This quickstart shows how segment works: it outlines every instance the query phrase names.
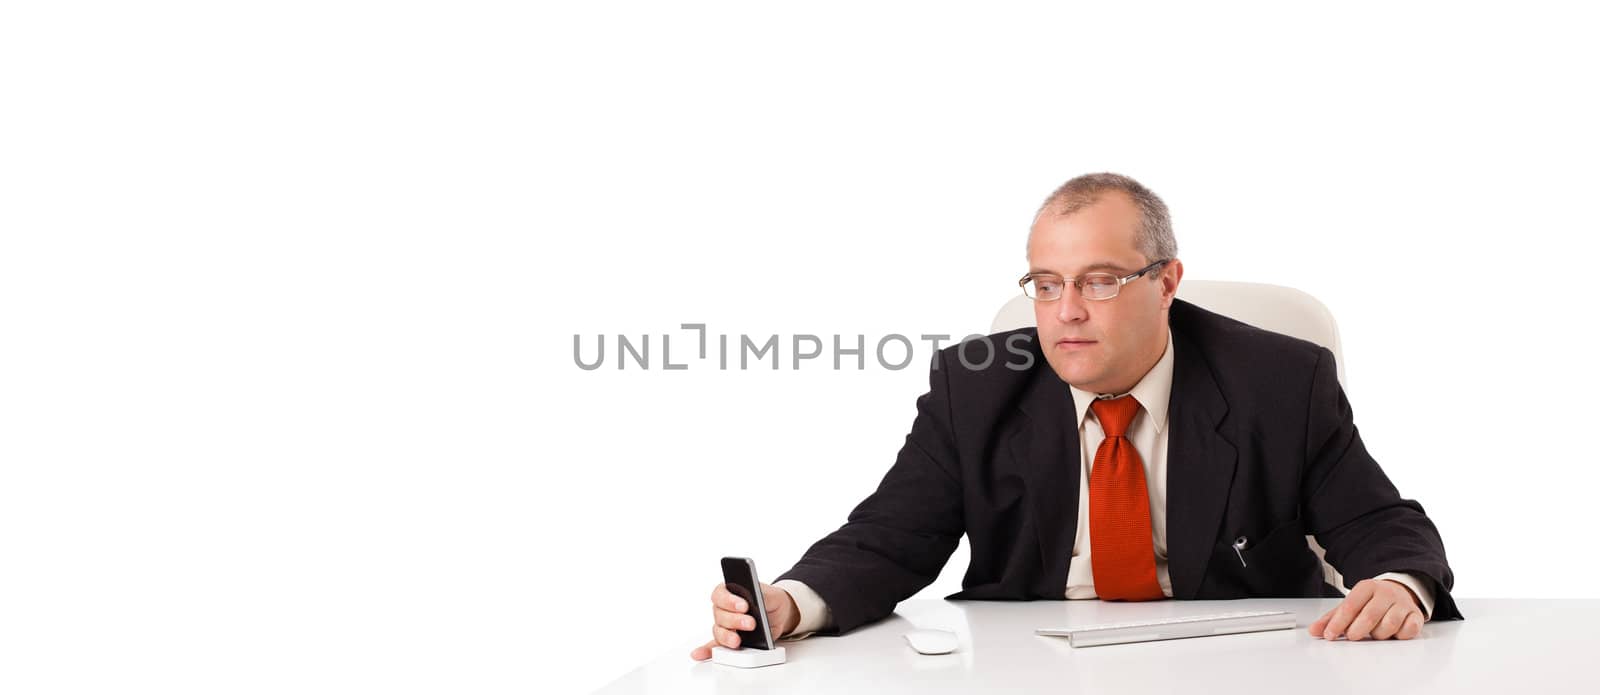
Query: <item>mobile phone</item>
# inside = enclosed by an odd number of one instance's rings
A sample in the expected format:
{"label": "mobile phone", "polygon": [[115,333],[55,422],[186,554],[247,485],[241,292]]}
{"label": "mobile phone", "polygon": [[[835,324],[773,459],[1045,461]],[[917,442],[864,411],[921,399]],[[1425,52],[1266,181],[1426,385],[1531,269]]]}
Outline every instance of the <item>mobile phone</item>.
{"label": "mobile phone", "polygon": [[754,618],[756,627],[752,630],[738,630],[741,646],[767,650],[774,648],[763,598],[753,560],[743,557],[722,557],[721,564],[725,585],[729,592],[745,601],[746,613]]}

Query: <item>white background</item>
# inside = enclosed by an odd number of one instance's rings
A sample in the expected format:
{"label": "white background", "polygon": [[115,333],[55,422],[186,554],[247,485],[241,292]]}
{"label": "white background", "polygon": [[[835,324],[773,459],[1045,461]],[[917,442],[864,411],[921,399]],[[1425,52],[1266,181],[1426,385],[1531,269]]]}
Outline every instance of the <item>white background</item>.
{"label": "white background", "polygon": [[[1189,5],[1092,7],[857,3],[527,6],[513,3],[10,4],[0,14],[0,687],[5,692],[550,692],[590,690],[665,652],[683,657],[709,635],[708,597],[722,554],[750,555],[770,580],[846,516],[892,463],[927,381],[925,343],[908,369],[831,370],[831,353],[798,369],[721,371],[694,356],[687,321],[730,335],[982,333],[1022,272],[1025,228],[1040,199],[1068,176],[1106,169],[1137,176],[1170,203],[1189,277],[1292,284],[1321,298],[1340,319],[1355,416],[1372,453],[1442,529],[1462,597],[1596,597],[1597,561],[1587,544],[1594,484],[1591,318],[1598,109],[1592,17],[1561,7]],[[652,369],[577,368],[572,336],[652,335]],[[956,591],[966,563],[958,556],[924,598]],[[660,369],[663,332],[686,371]]]}

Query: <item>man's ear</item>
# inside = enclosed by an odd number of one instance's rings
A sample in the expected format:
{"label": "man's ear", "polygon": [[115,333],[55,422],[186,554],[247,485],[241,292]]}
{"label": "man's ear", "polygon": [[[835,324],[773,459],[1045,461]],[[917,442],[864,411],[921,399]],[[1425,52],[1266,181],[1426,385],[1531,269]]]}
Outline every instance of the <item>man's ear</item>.
{"label": "man's ear", "polygon": [[1181,260],[1174,259],[1163,267],[1158,279],[1162,287],[1162,310],[1170,309],[1183,275],[1183,266]]}

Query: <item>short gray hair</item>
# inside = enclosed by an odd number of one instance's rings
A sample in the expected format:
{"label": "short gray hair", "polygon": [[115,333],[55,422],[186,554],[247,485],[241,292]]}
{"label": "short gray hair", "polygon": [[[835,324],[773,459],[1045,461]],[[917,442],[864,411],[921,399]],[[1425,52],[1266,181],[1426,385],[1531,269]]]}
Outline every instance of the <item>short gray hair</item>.
{"label": "short gray hair", "polygon": [[1076,177],[1059,186],[1041,205],[1034,219],[1052,208],[1062,216],[1070,215],[1098,201],[1109,191],[1119,191],[1129,196],[1141,213],[1141,223],[1136,233],[1135,245],[1148,262],[1176,258],[1178,250],[1167,206],[1155,193],[1130,177],[1113,173],[1092,173]]}

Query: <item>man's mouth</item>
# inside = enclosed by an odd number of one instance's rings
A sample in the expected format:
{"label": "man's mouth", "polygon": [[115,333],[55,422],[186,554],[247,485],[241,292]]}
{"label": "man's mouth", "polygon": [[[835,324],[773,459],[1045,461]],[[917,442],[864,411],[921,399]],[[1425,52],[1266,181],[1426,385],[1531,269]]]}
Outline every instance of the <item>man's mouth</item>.
{"label": "man's mouth", "polygon": [[1095,344],[1097,341],[1083,339],[1065,338],[1057,341],[1056,346],[1069,349],[1074,348],[1080,348]]}

